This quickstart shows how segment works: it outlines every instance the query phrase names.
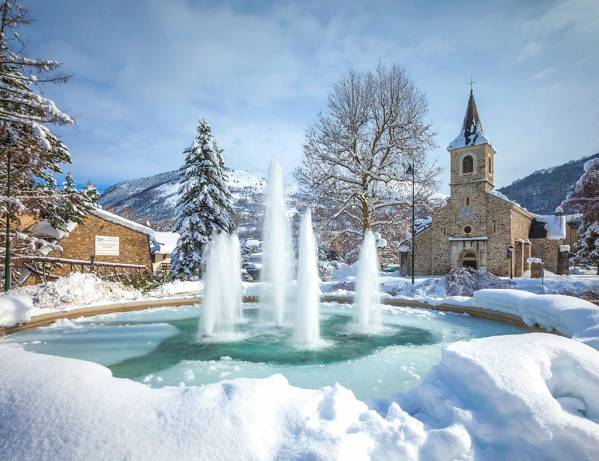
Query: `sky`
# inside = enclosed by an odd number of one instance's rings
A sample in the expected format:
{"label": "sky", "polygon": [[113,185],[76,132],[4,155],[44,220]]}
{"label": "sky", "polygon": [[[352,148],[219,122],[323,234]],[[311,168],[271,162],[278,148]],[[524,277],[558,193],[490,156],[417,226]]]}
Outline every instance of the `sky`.
{"label": "sky", "polygon": [[449,155],[445,149],[460,130],[472,77],[478,109],[486,133],[497,151],[495,184],[498,188],[535,170],[599,152],[599,0],[512,0],[487,2],[457,1],[287,1],[103,0],[23,0],[35,22],[21,31],[29,55],[62,61],[62,71],[73,75],[68,84],[43,87],[44,94],[53,98],[59,107],[74,117],[77,125],[56,130],[71,149],[73,164],[68,166],[80,183],[90,179],[102,186],[178,168],[183,160],[182,150],[191,144],[199,118],[209,119],[229,167],[264,173],[272,156],[279,156],[287,173],[300,163],[305,130],[325,108],[333,84],[349,70],[367,71],[379,64],[401,64],[429,102],[429,120],[437,132],[437,147],[428,154],[443,169],[440,192],[449,192]]}

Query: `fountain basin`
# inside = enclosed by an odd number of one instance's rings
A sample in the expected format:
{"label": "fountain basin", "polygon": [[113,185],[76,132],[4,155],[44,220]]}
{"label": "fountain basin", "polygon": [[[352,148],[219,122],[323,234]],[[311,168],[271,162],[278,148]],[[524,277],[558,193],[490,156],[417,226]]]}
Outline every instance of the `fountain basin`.
{"label": "fountain basin", "polygon": [[385,309],[382,316],[384,331],[376,335],[360,335],[352,332],[352,306],[326,303],[320,305],[321,335],[327,346],[308,349],[294,348],[291,327],[276,328],[260,322],[258,314],[259,304],[244,304],[246,322],[237,326],[239,335],[231,341],[197,341],[197,307],[167,308],[103,315],[72,321],[62,321],[50,326],[11,335],[2,339],[3,343],[18,344],[26,350],[93,361],[109,367],[115,376],[142,381],[153,387],[184,384],[199,385],[234,378],[260,378],[281,372],[294,385],[313,389],[338,383],[353,390],[357,397],[363,399],[385,397],[394,392],[402,392],[414,387],[440,358],[442,348],[452,342],[478,337],[525,332],[521,328],[465,315],[399,307]]}

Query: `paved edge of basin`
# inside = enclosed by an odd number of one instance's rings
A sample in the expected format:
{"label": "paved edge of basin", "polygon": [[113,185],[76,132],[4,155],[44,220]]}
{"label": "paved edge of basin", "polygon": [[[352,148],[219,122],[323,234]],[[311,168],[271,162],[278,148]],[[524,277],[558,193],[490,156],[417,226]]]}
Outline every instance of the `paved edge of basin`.
{"label": "paved edge of basin", "polygon": [[[73,319],[111,313],[118,313],[164,307],[172,307],[187,306],[200,303],[201,297],[150,299],[85,307],[75,309],[67,311],[57,311],[32,317],[30,322],[16,325],[12,327],[0,328],[0,336],[49,325],[58,320],[65,319]],[[476,317],[509,324],[523,328],[530,331],[545,332],[561,334],[555,331],[548,331],[538,326],[528,326],[519,316],[482,308],[444,303],[433,305],[418,300],[406,299],[382,298],[381,303],[385,305],[421,308],[439,311],[466,314]],[[323,294],[320,302],[352,303],[354,297],[346,295],[331,295]],[[243,301],[249,303],[258,301],[257,296],[244,296]]]}

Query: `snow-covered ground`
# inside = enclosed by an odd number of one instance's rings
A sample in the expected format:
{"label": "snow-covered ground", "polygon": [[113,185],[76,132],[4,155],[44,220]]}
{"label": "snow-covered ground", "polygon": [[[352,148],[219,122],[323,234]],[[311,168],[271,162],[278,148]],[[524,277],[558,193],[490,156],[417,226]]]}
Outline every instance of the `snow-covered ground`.
{"label": "snow-covered ground", "polygon": [[[0,346],[0,459],[81,459],[93,454],[102,459],[376,459],[421,459],[425,460],[468,459],[598,459],[599,434],[599,307],[582,299],[555,293],[581,294],[599,290],[599,277],[586,275],[563,277],[550,275],[543,281],[526,279],[502,280],[512,288],[480,289],[487,279],[473,279],[474,296],[449,296],[454,287],[443,277],[419,277],[413,287],[409,278],[383,275],[380,283],[386,297],[420,300],[431,304],[446,303],[489,309],[519,316],[530,325],[538,324],[574,338],[536,333],[485,338],[450,344],[443,352],[441,360],[414,390],[368,404],[357,399],[351,391],[339,385],[313,390],[293,387],[280,374],[263,379],[239,379],[201,386],[151,388],[141,383],[112,377],[108,369],[95,363],[33,353],[8,346]],[[78,274],[51,284],[14,290],[13,294],[30,295],[36,307],[16,307],[11,296],[0,297],[0,306],[12,304],[12,318],[50,311],[123,300],[200,295],[202,282],[171,282],[148,294]],[[323,292],[353,295],[353,274],[320,285]],[[261,284],[244,284],[245,295],[259,295]]]}
{"label": "snow-covered ground", "polygon": [[435,460],[499,459],[596,460],[599,438],[599,352],[572,339],[533,333],[456,342],[443,351],[442,360],[414,390],[368,406],[340,385],[313,390],[292,387],[281,374],[258,380],[240,379],[196,387],[168,387],[154,389],[137,382],[112,377],[108,369],[94,363],[33,353],[0,345],[0,365],[11,373],[0,373],[0,458],[7,460],[73,459],[175,459],[230,460],[244,459]]}

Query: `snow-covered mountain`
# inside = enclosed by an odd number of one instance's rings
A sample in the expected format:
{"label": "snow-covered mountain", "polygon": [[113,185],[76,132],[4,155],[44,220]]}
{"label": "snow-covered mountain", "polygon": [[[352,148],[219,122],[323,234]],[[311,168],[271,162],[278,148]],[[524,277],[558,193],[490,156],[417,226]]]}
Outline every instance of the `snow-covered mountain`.
{"label": "snow-covered mountain", "polygon": [[[162,230],[170,230],[174,217],[174,208],[177,200],[179,175],[176,170],[152,176],[121,182],[107,189],[101,196],[100,204],[105,208],[139,222],[149,221],[153,227]],[[246,228],[246,234],[251,235],[256,232],[256,219],[260,213],[261,196],[265,185],[265,180],[260,175],[246,171],[227,169],[228,185],[235,201],[235,206],[240,226]]]}
{"label": "snow-covered mountain", "polygon": [[530,211],[541,214],[552,214],[573,188],[583,172],[583,166],[586,161],[592,158],[599,157],[599,153],[590,156],[575,160],[550,168],[538,170],[523,178],[516,180],[511,184],[497,190]]}

